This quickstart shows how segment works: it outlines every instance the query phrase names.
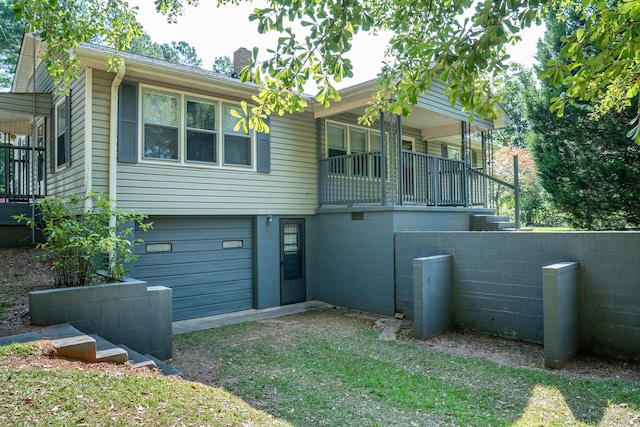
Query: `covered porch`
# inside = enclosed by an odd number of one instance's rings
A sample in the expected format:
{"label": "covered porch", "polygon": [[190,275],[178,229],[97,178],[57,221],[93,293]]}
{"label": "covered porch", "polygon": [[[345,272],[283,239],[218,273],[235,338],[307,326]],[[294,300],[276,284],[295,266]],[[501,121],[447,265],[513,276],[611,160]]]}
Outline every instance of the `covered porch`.
{"label": "covered porch", "polygon": [[320,156],[318,172],[318,203],[320,208],[366,206],[404,206],[494,208],[490,197],[493,187],[503,185],[513,189],[514,184],[500,181],[492,176],[494,145],[492,139],[493,129],[507,125],[503,120],[483,120],[475,117],[472,122],[459,105],[452,107],[444,95],[444,88],[435,84],[430,92],[420,97],[410,116],[405,118],[394,114],[381,114],[379,121],[369,129],[357,124],[357,117],[362,115],[376,88],[376,81],[371,81],[344,91],[342,101],[327,109],[319,109],[314,113],[321,123],[319,135]]}

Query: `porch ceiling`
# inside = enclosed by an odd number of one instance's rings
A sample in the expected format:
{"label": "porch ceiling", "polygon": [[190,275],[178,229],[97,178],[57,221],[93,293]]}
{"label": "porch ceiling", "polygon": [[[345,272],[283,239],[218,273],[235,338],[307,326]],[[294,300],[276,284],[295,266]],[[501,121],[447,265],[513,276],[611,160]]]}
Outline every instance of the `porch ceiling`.
{"label": "porch ceiling", "polygon": [[[338,114],[345,113],[350,113],[359,116],[363,115],[377,88],[377,82],[373,80],[343,90],[341,93],[342,98],[340,102],[335,103],[326,109],[317,104],[314,109],[314,114],[316,118],[329,118]],[[421,130],[425,136],[429,135],[432,138],[439,138],[457,135],[460,133],[460,120],[437,112],[416,106],[409,117],[402,118],[403,125],[409,127]]]}

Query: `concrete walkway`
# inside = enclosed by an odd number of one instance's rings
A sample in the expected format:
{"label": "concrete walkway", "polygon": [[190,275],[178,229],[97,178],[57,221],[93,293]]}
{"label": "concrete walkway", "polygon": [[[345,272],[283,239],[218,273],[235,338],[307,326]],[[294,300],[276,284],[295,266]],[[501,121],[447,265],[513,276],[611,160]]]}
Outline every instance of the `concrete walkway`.
{"label": "concrete walkway", "polygon": [[199,318],[182,320],[173,322],[173,335],[189,332],[209,329],[226,325],[241,323],[269,318],[289,315],[314,310],[325,309],[334,307],[333,305],[319,301],[310,301],[300,303],[281,306],[265,309],[254,309]]}

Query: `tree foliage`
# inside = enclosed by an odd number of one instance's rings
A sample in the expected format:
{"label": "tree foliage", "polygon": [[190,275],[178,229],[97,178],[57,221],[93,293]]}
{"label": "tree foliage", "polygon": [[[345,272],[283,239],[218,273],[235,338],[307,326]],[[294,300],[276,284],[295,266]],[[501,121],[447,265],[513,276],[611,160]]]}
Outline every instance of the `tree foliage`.
{"label": "tree foliage", "polygon": [[[254,49],[253,64],[243,71],[241,78],[261,84],[262,88],[254,100],[256,106],[249,112],[249,126],[263,130],[266,114],[301,111],[307,103],[300,94],[309,81],[316,84],[316,100],[325,106],[341,98],[334,84],[354,74],[349,54],[355,34],[388,31],[392,34],[387,50],[387,60],[379,75],[379,89],[361,121],[368,124],[377,118],[380,109],[406,115],[410,114],[419,94],[429,90],[434,81],[443,83],[451,103],[459,101],[470,116],[496,117],[499,99],[491,90],[496,73],[504,69],[508,57],[505,46],[519,39],[519,31],[544,18],[572,8],[580,14],[584,24],[567,35],[560,57],[545,64],[545,75],[552,84],[567,87],[553,99],[553,107],[562,115],[567,105],[579,99],[597,103],[591,115],[599,117],[611,109],[624,108],[637,95],[640,84],[640,18],[640,0],[481,0],[414,1],[410,0],[331,0],[310,2],[302,0],[268,0],[265,7],[255,9],[249,18],[255,21],[260,33],[277,32],[280,36],[275,46],[266,52],[269,57],[258,61],[259,51]],[[59,81],[66,82],[78,73],[77,62],[69,52],[80,42],[98,39],[116,49],[126,49],[141,30],[135,19],[136,10],[129,7],[125,0],[15,0],[16,11],[29,31],[39,31],[47,46],[44,56],[51,74]],[[186,4],[196,5],[199,0],[155,0],[156,9],[172,21],[178,19]],[[220,5],[250,0],[212,0]],[[118,57],[114,56],[109,65],[111,69],[118,67]],[[595,55],[584,55],[593,48],[598,49]]]}
{"label": "tree foliage", "polygon": [[143,33],[142,35],[133,39],[128,51],[141,55],[168,61],[193,67],[202,67],[202,61],[198,56],[195,48],[188,43],[183,41],[178,42],[174,41],[162,44],[154,42],[147,33]]}
{"label": "tree foliage", "polygon": [[7,89],[11,87],[24,30],[24,26],[22,22],[15,19],[15,15],[9,0],[0,0],[0,89]]}
{"label": "tree foliage", "polygon": [[526,116],[526,104],[525,99],[529,93],[536,90],[536,78],[533,71],[518,64],[512,64],[505,72],[501,74],[495,90],[497,94],[501,99],[500,105],[509,119],[510,125],[506,127],[493,130],[493,139],[498,142],[503,146],[513,145],[515,147],[526,147],[532,136],[530,126]]}
{"label": "tree foliage", "polygon": [[[636,116],[636,105],[599,114],[599,121],[593,117],[598,108],[586,101],[579,101],[564,107],[563,118],[550,114],[548,110],[551,100],[561,95],[561,88],[556,88],[550,79],[542,81],[542,88],[528,100],[528,117],[535,135],[532,147],[538,168],[541,183],[551,196],[556,206],[568,215],[568,219],[573,226],[584,229],[619,229],[640,224],[640,147],[626,136],[628,123]],[[560,57],[564,38],[582,26],[581,15],[570,10],[560,19],[552,17],[547,18],[547,35],[539,47],[540,61],[548,63]],[[599,55],[594,46],[590,52],[584,54]]]}

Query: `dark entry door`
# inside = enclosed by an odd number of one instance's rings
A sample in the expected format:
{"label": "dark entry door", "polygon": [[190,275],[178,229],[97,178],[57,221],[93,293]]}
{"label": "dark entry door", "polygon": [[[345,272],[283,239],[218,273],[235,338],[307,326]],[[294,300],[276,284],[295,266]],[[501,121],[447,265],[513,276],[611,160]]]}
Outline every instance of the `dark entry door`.
{"label": "dark entry door", "polygon": [[304,219],[281,219],[280,223],[281,273],[281,284],[280,288],[282,305],[306,301],[306,293],[304,251]]}

